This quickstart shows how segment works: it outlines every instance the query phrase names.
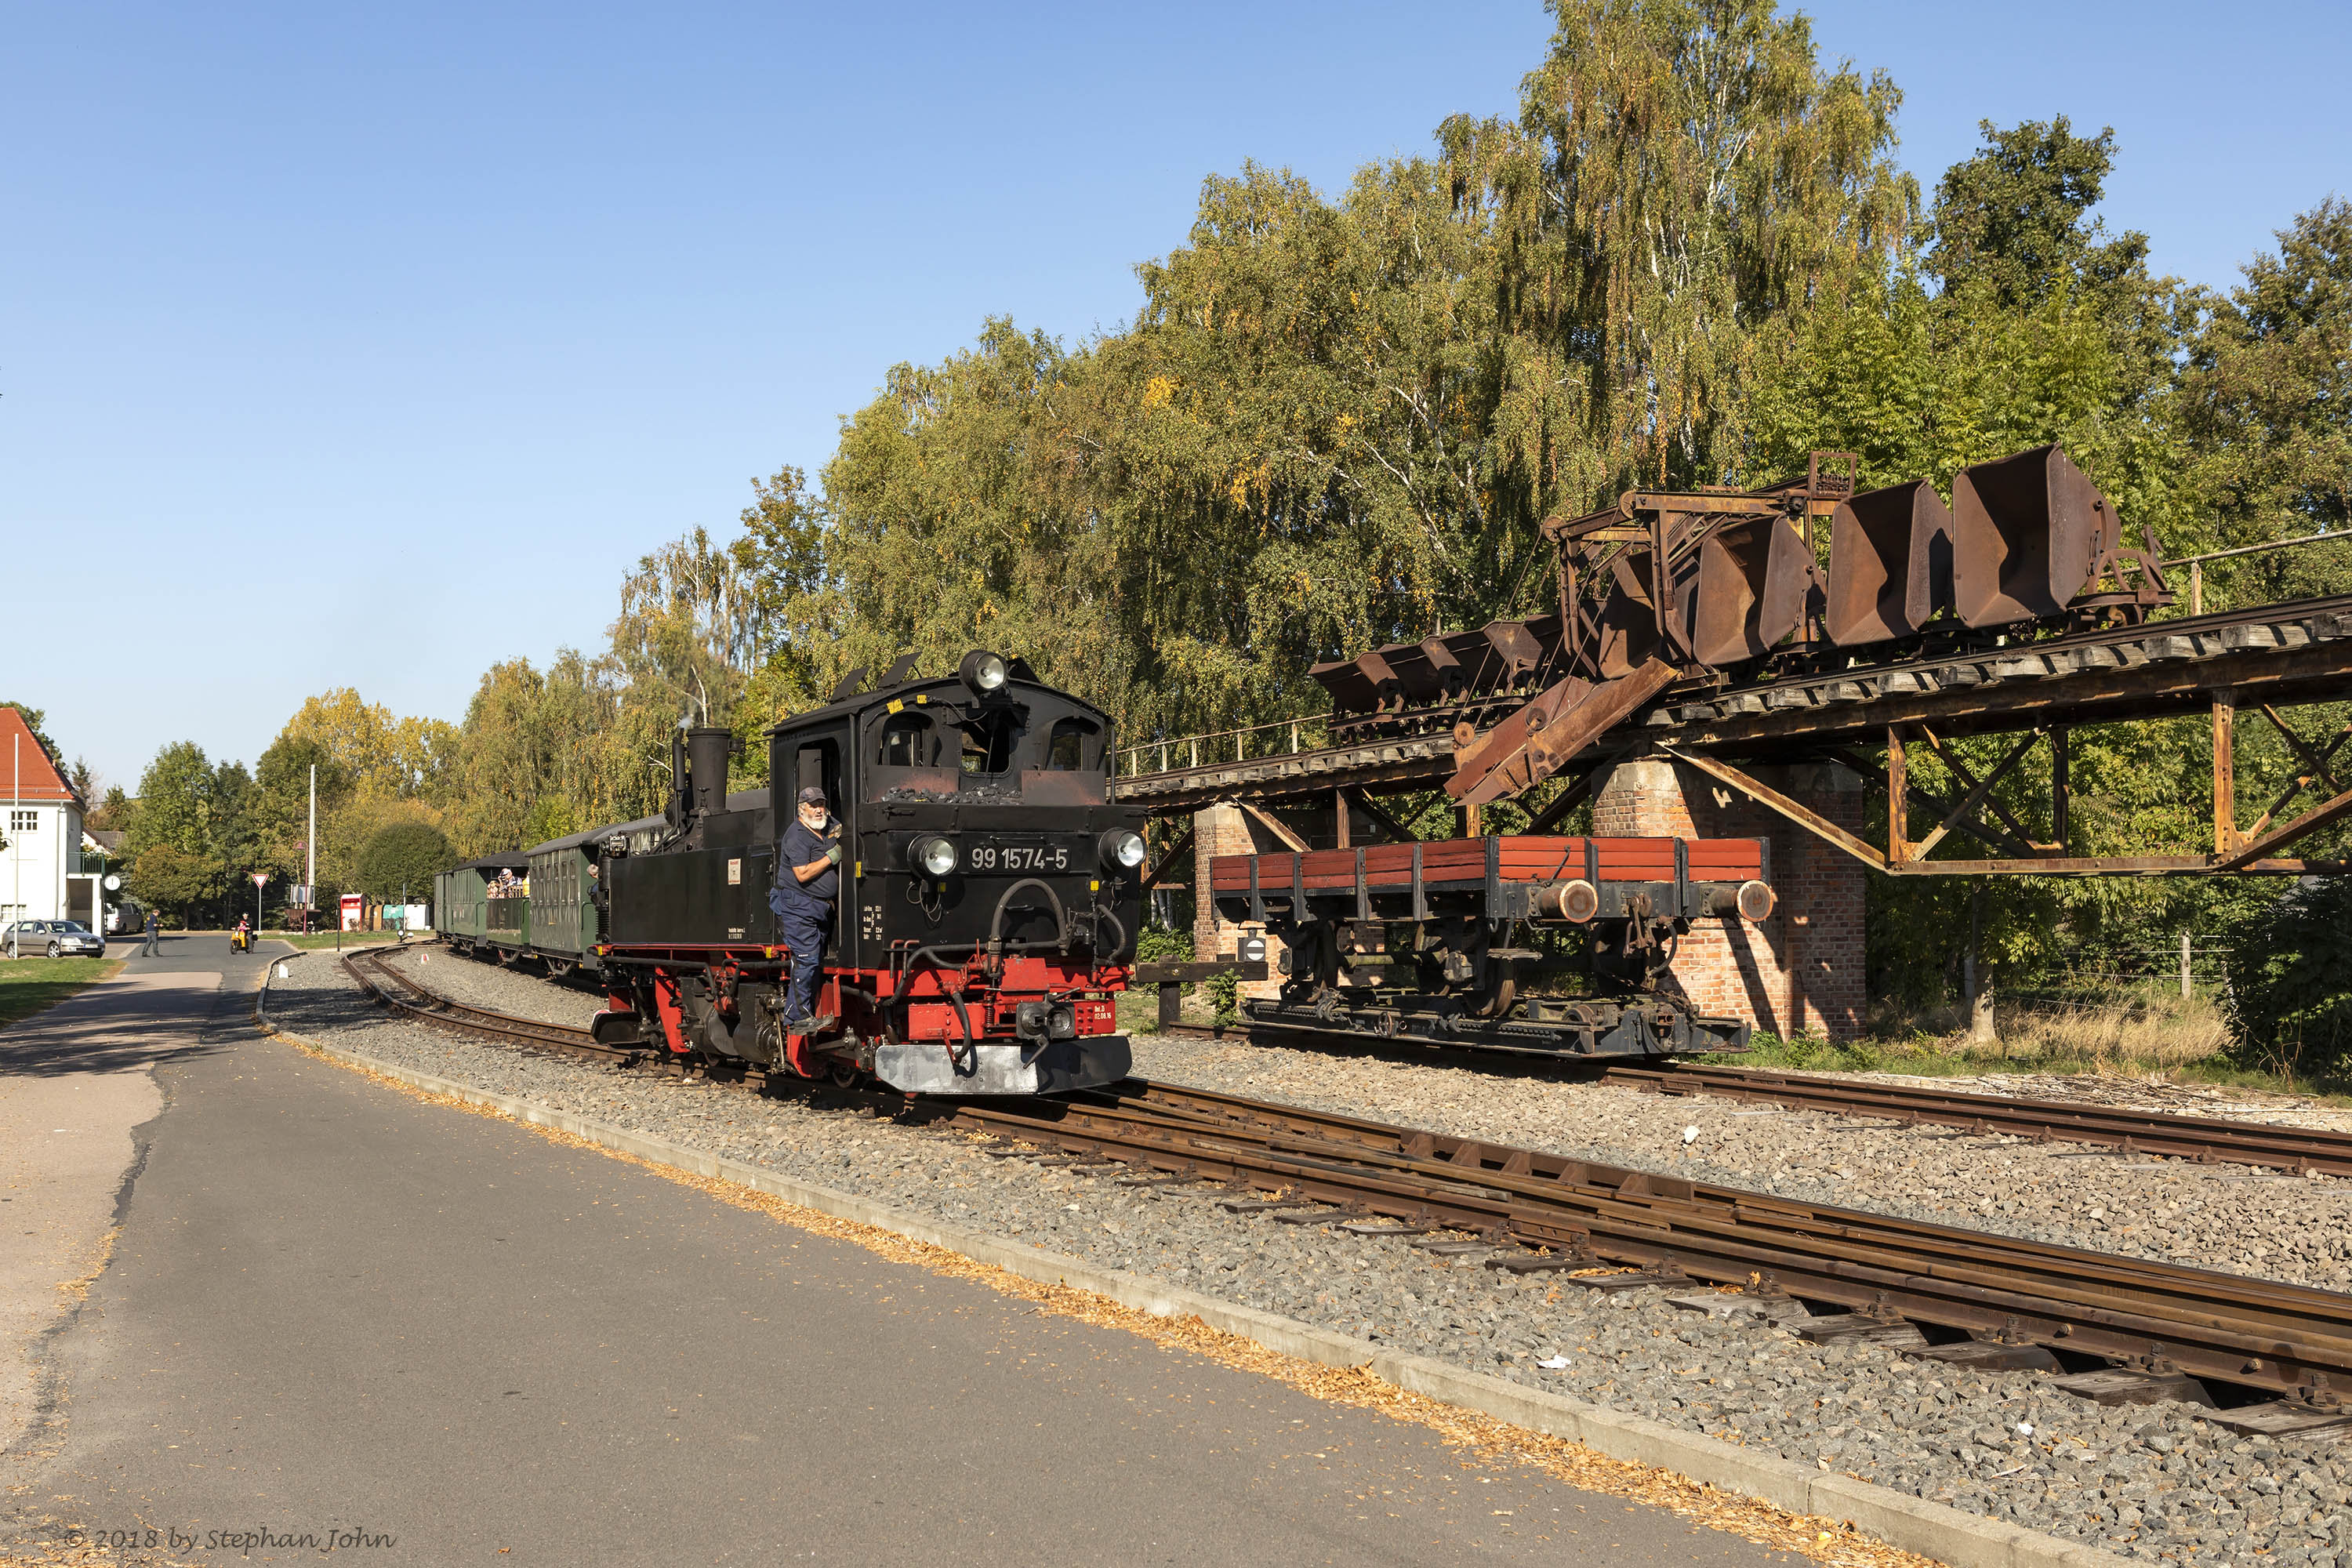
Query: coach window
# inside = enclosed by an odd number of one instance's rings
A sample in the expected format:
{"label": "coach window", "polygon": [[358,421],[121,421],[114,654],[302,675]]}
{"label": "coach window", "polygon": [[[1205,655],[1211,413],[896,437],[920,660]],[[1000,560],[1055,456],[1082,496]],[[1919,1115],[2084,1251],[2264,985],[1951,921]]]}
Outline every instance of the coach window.
{"label": "coach window", "polygon": [[881,765],[892,767],[928,768],[937,765],[940,742],[929,714],[914,711],[904,711],[888,716],[882,727],[878,760]]}
{"label": "coach window", "polygon": [[1049,740],[1046,767],[1048,771],[1099,771],[1099,761],[1097,756],[1099,726],[1090,721],[1075,717],[1066,717],[1055,721]]}

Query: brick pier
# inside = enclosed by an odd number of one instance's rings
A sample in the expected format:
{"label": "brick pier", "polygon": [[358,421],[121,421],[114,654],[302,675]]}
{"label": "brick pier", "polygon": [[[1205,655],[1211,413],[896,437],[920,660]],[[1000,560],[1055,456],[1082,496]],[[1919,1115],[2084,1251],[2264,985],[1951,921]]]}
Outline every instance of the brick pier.
{"label": "brick pier", "polygon": [[[1809,1034],[1843,1040],[1862,1032],[1865,1013],[1864,870],[1857,862],[1792,824],[1689,767],[1655,758],[1621,764],[1603,779],[1593,798],[1593,832],[1601,837],[1762,837],[1769,844],[1768,878],[1779,899],[1774,914],[1759,925],[1702,920],[1681,940],[1671,978],[1700,1013],[1741,1017],[1784,1038]],[[1861,779],[1846,769],[1823,763],[1755,768],[1757,778],[1853,833],[1864,829],[1866,798]]]}

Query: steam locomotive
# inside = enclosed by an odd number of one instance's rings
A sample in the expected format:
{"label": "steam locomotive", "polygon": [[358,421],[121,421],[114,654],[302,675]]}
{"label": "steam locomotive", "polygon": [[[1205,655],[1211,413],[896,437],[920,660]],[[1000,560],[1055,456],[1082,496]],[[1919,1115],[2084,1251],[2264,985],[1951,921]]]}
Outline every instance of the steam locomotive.
{"label": "steam locomotive", "polygon": [[[975,650],[950,678],[909,679],[906,658],[871,687],[856,670],[824,705],[768,731],[770,789],[727,794],[729,762],[740,744],[723,728],[686,729],[672,742],[672,790],[663,816],[576,836],[527,852],[528,893],[502,916],[488,893],[514,886],[510,863],[478,862],[445,874],[443,939],[465,950],[536,953],[553,970],[574,962],[600,976],[609,999],[592,1025],[597,1040],[843,1082],[870,1075],[900,1090],[941,1095],[1027,1094],[1101,1086],[1129,1075],[1129,1042],[1117,1031],[1116,997],[1129,984],[1143,910],[1144,812],[1109,803],[1112,723],[1099,709],[1039,683],[1024,660]],[[811,785],[824,790],[845,848],[814,1024],[789,1033],[783,1010],[792,963],[769,905],[778,839],[796,795]]]}

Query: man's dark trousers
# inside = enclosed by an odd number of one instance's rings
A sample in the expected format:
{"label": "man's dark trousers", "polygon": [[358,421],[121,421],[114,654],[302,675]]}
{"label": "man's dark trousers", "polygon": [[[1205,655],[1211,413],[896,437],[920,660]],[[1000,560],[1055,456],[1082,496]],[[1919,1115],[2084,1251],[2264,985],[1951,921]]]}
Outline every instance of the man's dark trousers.
{"label": "man's dark trousers", "polygon": [[788,890],[776,901],[780,935],[793,956],[792,975],[785,1015],[788,1021],[813,1017],[824,950],[831,921],[831,909],[824,904]]}

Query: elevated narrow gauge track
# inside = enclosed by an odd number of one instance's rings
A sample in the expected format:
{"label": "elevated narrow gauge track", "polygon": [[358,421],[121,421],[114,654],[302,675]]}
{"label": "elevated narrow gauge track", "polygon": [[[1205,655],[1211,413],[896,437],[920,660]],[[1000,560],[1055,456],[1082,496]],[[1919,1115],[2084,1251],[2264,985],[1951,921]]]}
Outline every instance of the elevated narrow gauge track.
{"label": "elevated narrow gauge track", "polygon": [[[1486,1252],[1486,1266],[1603,1290],[1640,1284],[1730,1287],[1755,1310],[1812,1336],[1897,1339],[1919,1354],[1974,1365],[2061,1372],[2072,1392],[2105,1399],[2177,1398],[2239,1406],[2227,1418],[2273,1432],[2352,1428],[2338,1391],[2352,1386],[2352,1296],[1839,1208],[1219,1093],[1135,1081],[1061,1097],[916,1100],[892,1094],[861,1096],[923,1123],[964,1128],[1003,1140],[1002,1153],[1129,1166],[1139,1184],[1220,1184],[1227,1208],[1464,1252]],[[452,1004],[372,956],[362,984],[407,1016],[525,1045],[612,1057],[579,1031]]]}

